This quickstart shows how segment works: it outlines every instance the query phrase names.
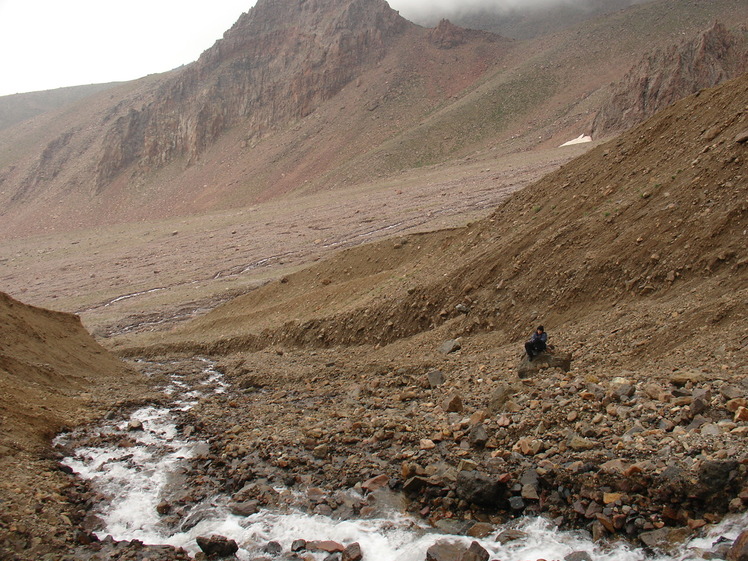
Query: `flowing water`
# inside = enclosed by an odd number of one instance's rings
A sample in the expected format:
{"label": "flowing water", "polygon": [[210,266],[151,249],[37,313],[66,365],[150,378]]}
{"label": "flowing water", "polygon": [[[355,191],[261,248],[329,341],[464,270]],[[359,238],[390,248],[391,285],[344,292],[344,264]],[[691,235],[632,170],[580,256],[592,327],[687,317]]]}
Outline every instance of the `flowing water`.
{"label": "flowing water", "polygon": [[[77,448],[64,462],[105,498],[96,514],[102,519],[104,530],[97,533],[100,538],[110,535],[116,540],[139,540],[147,544],[165,544],[181,547],[195,555],[199,550],[195,540],[199,536],[221,535],[235,540],[240,548],[237,557],[243,560],[253,559],[269,541],[278,541],[287,553],[293,540],[332,540],[342,544],[359,543],[366,561],[424,561],[429,547],[441,539],[470,544],[474,538],[442,535],[395,510],[378,519],[340,520],[294,511],[261,511],[249,516],[234,516],[226,506],[230,497],[217,495],[197,505],[183,522],[176,524],[158,513],[163,498],[185,486],[188,461],[206,453],[209,444],[189,437],[190,431],[179,430],[176,421],[180,413],[188,411],[208,392],[226,393],[227,385],[212,364],[205,360],[202,379],[196,383],[175,371],[163,391],[170,399],[169,407],[144,407],[121,419],[87,430],[95,444]],[[595,543],[583,532],[557,531],[548,521],[538,518],[528,518],[513,523],[512,528],[523,531],[527,537],[502,545],[495,539],[505,528],[498,528],[492,536],[478,541],[494,558],[504,561],[559,560],[574,552],[586,552],[596,561],[636,561],[649,559],[644,551],[620,544],[603,547]],[[684,545],[679,555],[655,558],[659,561],[694,558],[698,549],[709,550],[720,537],[735,538],[748,522],[747,517],[727,521],[703,537]],[[58,436],[57,443],[63,447],[82,440],[82,435],[74,433]],[[316,553],[315,559],[324,559],[328,554]]]}

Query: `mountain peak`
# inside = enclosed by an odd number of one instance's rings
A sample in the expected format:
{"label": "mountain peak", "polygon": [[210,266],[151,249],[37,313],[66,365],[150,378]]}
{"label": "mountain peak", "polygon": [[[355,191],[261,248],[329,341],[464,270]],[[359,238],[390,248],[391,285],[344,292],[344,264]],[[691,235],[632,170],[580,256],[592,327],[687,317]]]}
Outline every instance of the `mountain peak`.
{"label": "mountain peak", "polygon": [[249,137],[256,137],[285,122],[307,116],[323,102],[336,94],[366,66],[383,58],[389,40],[411,25],[383,0],[261,0],[194,63],[162,86],[155,102],[120,116],[107,136],[105,151],[97,170],[99,188],[106,185],[133,163],[146,171],[158,168],[182,156],[187,156],[188,162],[195,162],[203,151],[228,129],[239,124],[246,128]]}

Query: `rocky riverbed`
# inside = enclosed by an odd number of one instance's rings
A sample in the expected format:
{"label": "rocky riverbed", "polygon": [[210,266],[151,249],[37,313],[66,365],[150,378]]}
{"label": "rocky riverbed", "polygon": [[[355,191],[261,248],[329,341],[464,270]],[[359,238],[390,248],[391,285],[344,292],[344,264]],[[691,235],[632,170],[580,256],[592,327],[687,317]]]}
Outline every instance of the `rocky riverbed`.
{"label": "rocky riverbed", "polygon": [[[268,531],[247,530],[258,513],[297,514],[333,521],[386,520],[407,516],[415,535],[440,531],[458,542],[429,542],[428,560],[512,558],[502,547],[523,548],[534,532],[525,528],[528,520],[541,520],[555,531],[581,531],[603,551],[622,540],[639,552],[683,558],[683,545],[706,535],[688,554],[692,558],[745,559],[734,542],[748,504],[748,391],[744,378],[725,369],[716,374],[705,371],[654,368],[646,372],[586,368],[584,359],[572,360],[569,371],[545,360],[523,363],[512,348],[476,353],[488,343],[477,336],[447,347],[431,342],[437,350],[426,358],[410,359],[406,349],[303,351],[274,349],[222,358],[213,371],[223,374],[221,391],[202,392],[189,410],[174,411],[175,435],[200,442],[153,506],[156,524],[184,534],[219,511],[241,521],[240,555],[247,559],[357,559],[357,546],[367,556],[359,541],[329,538],[329,527],[312,536],[300,530],[281,533],[287,544]],[[183,545],[148,547],[130,539],[108,537],[100,515],[109,499],[79,479],[78,497],[89,514],[81,519],[80,548],[70,559],[184,559],[192,555],[235,555],[231,538],[210,530],[199,550],[193,533]],[[205,361],[181,359],[146,364],[154,383],[178,370],[182,385],[204,385]],[[140,428],[137,424],[113,439],[115,447],[130,449]],[[566,545],[554,551],[558,557],[591,555]],[[735,516],[739,522],[729,530],[715,530],[716,525]],[[109,414],[125,416],[126,408]]]}

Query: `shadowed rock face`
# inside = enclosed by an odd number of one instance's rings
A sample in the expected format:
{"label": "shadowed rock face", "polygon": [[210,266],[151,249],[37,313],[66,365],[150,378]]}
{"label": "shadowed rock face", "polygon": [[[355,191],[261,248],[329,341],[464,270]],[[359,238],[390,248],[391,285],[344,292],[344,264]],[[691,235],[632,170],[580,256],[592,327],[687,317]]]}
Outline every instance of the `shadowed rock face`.
{"label": "shadowed rock face", "polygon": [[711,28],[692,40],[665,50],[658,50],[645,58],[625,76],[615,88],[609,102],[598,112],[593,125],[593,135],[600,136],[622,131],[645,120],[676,101],[705,88],[712,87],[726,80],[734,78],[748,71],[748,34],[744,32],[732,33],[722,23],[715,23]]}
{"label": "shadowed rock face", "polygon": [[97,169],[97,183],[102,187],[128,166],[136,163],[147,170],[156,169],[183,155],[192,163],[225,130],[241,123],[248,132],[248,138],[260,136],[273,127],[310,114],[319,104],[335,95],[357,75],[363,65],[375,62],[383,57],[389,40],[410,25],[382,0],[311,0],[304,2],[280,2],[265,0],[243,15],[229,31],[194,64],[163,85],[152,99],[139,109],[129,109],[116,116],[104,142],[104,152]]}

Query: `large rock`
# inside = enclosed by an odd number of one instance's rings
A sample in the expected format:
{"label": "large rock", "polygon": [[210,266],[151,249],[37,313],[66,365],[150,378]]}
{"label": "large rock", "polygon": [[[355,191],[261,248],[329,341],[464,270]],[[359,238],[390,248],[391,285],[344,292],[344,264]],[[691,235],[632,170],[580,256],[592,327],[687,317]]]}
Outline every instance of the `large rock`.
{"label": "large rock", "polygon": [[429,386],[433,389],[440,386],[445,383],[445,377],[442,371],[438,370],[433,370],[427,373],[427,377]]}
{"label": "large rock", "polygon": [[543,369],[554,368],[559,368],[565,372],[569,371],[571,367],[572,357],[571,353],[559,352],[542,352],[530,361],[526,354],[517,371],[519,379],[524,379],[529,378],[536,374]]}
{"label": "large rock", "polygon": [[504,410],[505,405],[516,392],[513,386],[504,382],[500,382],[490,396],[488,410],[491,413],[498,413]]}
{"label": "large rock", "polygon": [[455,340],[447,340],[440,346],[439,351],[444,354],[450,354],[455,352],[461,349],[461,345],[459,341]]}
{"label": "large rock", "polygon": [[342,561],[361,561],[363,558],[363,554],[359,543],[355,542],[346,547],[342,554]]}
{"label": "large rock", "polygon": [[448,413],[451,412],[462,412],[463,408],[463,404],[460,395],[454,393],[447,396],[443,401],[441,406],[444,411]]}
{"label": "large rock", "polygon": [[495,478],[478,471],[460,471],[457,477],[455,491],[458,497],[468,502],[481,506],[495,506],[495,504],[504,498],[506,491],[505,485]]}
{"label": "large rock", "polygon": [[748,530],[744,530],[735,541],[728,552],[727,557],[727,561],[748,561]]}
{"label": "large rock", "polygon": [[238,550],[238,545],[234,540],[218,535],[214,535],[207,537],[198,537],[196,540],[198,545],[203,552],[207,555],[221,558],[233,556]]}
{"label": "large rock", "polygon": [[719,461],[717,460],[704,461],[699,470],[697,494],[703,500],[708,500],[722,497],[732,484],[737,470],[740,465],[738,461],[730,460]]}
{"label": "large rock", "polygon": [[470,431],[468,437],[471,446],[478,448],[483,448],[487,443],[489,439],[489,435],[482,423],[474,426]]}
{"label": "large rock", "polygon": [[488,561],[490,557],[489,553],[475,541],[468,548],[463,544],[444,541],[439,541],[428,549],[426,557],[427,561]]}

